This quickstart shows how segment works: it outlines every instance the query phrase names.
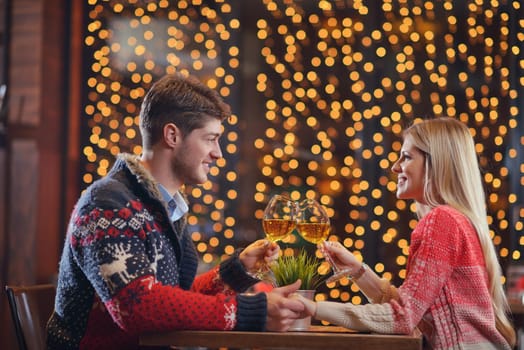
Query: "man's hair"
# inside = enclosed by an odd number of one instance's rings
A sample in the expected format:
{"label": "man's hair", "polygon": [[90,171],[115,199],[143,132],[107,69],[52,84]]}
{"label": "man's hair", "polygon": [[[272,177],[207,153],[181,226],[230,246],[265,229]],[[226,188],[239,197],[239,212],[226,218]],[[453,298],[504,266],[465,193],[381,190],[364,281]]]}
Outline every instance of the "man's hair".
{"label": "man's hair", "polygon": [[216,91],[208,87],[193,77],[177,73],[167,75],[158,80],[150,89],[145,96],[141,106],[140,117],[140,130],[142,138],[142,145],[144,149],[149,149],[161,139],[163,134],[163,127],[168,123],[174,123],[181,131],[184,137],[192,131],[202,127],[209,118],[215,118],[222,121],[231,115],[230,107],[222,99]]}

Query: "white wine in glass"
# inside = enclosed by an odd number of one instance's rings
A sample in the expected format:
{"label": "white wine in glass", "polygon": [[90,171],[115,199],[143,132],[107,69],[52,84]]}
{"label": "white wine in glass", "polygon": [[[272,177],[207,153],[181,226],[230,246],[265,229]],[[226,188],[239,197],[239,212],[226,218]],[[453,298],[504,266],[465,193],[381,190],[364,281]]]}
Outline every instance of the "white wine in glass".
{"label": "white wine in glass", "polygon": [[288,219],[263,219],[263,229],[266,235],[266,238],[271,241],[274,242],[281,240],[291,233],[296,226],[296,222],[292,220]]}
{"label": "white wine in glass", "polygon": [[[262,220],[262,224],[266,239],[272,242],[280,241],[292,233],[296,226],[296,218],[298,210],[297,203],[286,196],[280,195],[274,195],[270,200],[265,208]],[[266,265],[261,265],[255,275],[256,277],[262,280],[268,280],[268,275],[270,268]]]}
{"label": "white wine in glass", "polygon": [[307,241],[314,244],[317,244],[327,239],[330,230],[330,226],[329,222],[325,223],[326,222],[298,222],[297,225],[297,230],[302,237]]}
{"label": "white wine in glass", "polygon": [[326,280],[327,283],[335,282],[344,277],[349,275],[349,270],[341,269],[337,266],[329,255],[325,253],[322,244],[327,238],[329,236],[330,228],[330,221],[327,213],[320,203],[313,199],[304,199],[299,206],[299,212],[297,218],[297,230],[304,239],[309,242],[317,245],[324,256],[333,269],[333,275]]}
{"label": "white wine in glass", "polygon": [[288,235],[296,228],[296,218],[298,210],[296,202],[285,196],[281,195],[274,195],[268,203],[264,211],[262,223],[265,234],[267,239],[274,242],[284,239]]}

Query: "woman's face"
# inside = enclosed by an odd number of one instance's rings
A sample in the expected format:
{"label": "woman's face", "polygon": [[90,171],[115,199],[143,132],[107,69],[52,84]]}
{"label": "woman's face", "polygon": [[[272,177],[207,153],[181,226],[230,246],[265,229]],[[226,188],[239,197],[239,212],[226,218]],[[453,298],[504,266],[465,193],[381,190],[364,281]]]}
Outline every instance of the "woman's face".
{"label": "woman's face", "polygon": [[402,199],[413,199],[420,203],[425,204],[424,197],[425,162],[425,154],[413,145],[411,137],[408,135],[405,139],[401,150],[399,159],[394,164],[392,167],[392,171],[397,174],[397,198]]}

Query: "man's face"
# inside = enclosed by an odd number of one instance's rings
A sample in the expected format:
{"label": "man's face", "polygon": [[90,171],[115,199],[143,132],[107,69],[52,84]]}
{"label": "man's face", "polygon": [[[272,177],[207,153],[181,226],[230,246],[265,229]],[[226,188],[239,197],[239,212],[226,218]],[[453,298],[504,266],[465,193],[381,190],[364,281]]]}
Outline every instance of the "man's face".
{"label": "man's face", "polygon": [[220,120],[211,117],[202,128],[195,129],[183,138],[177,148],[171,163],[171,168],[176,179],[182,184],[190,185],[201,184],[207,181],[208,174],[213,163],[218,159],[222,157],[222,154],[219,143],[219,139],[222,133],[222,124]]}

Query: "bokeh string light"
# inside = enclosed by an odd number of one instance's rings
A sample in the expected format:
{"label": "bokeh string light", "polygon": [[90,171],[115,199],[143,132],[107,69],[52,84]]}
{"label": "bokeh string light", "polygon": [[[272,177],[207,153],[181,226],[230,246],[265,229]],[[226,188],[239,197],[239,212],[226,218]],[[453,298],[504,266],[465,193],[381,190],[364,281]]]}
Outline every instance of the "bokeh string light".
{"label": "bokeh string light", "polygon": [[[242,2],[224,0],[148,1],[88,0],[85,33],[85,88],[82,179],[84,186],[105,175],[119,152],[141,153],[137,117],[141,99],[152,81],[167,72],[179,71],[197,75],[232,104],[234,111],[245,110],[261,111],[264,128],[245,128],[244,132],[252,133],[258,160],[241,158],[240,121],[247,117],[234,115],[226,127],[223,142],[224,157],[211,171],[211,180],[202,186],[187,189],[191,205],[190,222],[194,240],[205,263],[212,263],[233,252],[242,235],[237,224],[246,211],[238,208],[239,196],[250,196],[252,205],[247,212],[257,226],[267,199],[274,193],[288,192],[295,200],[313,196],[327,207],[333,223],[331,239],[340,240],[349,249],[363,256],[374,270],[397,283],[404,278],[409,246],[409,233],[416,223],[413,203],[394,198],[396,179],[390,171],[400,149],[402,130],[417,119],[445,115],[459,119],[468,125],[475,139],[486,185],[489,218],[494,242],[504,263],[520,262],[523,249],[523,192],[524,185],[523,144],[524,28],[523,9],[518,1],[489,1],[485,0],[453,1],[394,0],[372,1],[326,1],[257,0],[261,10],[253,24],[241,20],[251,9]],[[341,285],[330,286],[316,297],[358,303],[364,300],[354,285],[342,280]],[[243,30],[253,25],[260,48],[261,64],[243,61]],[[257,179],[251,193],[240,193],[241,171],[252,161],[257,161],[259,173],[246,175]],[[252,106],[241,98],[244,89],[256,89],[263,100],[263,107]],[[242,86],[242,66],[258,71],[254,86]],[[285,242],[284,253],[291,254],[295,245],[305,244],[294,236]]]}
{"label": "bokeh string light", "polygon": [[[397,282],[404,278],[409,246],[409,233],[416,223],[413,203],[395,199],[396,181],[390,170],[401,147],[401,131],[417,119],[435,116],[448,116],[460,119],[469,126],[475,139],[487,186],[489,219],[493,237],[501,258],[507,261],[519,261],[523,242],[514,247],[511,234],[522,234],[522,210],[512,213],[508,208],[521,208],[523,199],[517,197],[517,191],[522,192],[522,139],[513,145],[508,140],[522,133],[520,102],[522,95],[522,18],[516,25],[516,18],[522,10],[518,2],[476,1],[459,2],[445,1],[326,1],[312,2],[263,0],[267,13],[257,21],[258,37],[263,44],[261,51],[266,67],[257,77],[257,88],[265,98],[267,130],[254,144],[265,155],[258,187],[260,201],[277,188],[286,190],[297,200],[306,196],[315,196],[330,209],[334,224],[331,239],[338,240],[351,250],[367,259],[376,271]],[[334,287],[327,293],[316,297],[359,303],[362,298],[357,294],[343,294],[344,288]],[[515,60],[520,60],[520,69],[515,70]],[[520,187],[511,187],[511,181],[520,183]]]}

